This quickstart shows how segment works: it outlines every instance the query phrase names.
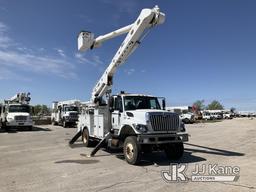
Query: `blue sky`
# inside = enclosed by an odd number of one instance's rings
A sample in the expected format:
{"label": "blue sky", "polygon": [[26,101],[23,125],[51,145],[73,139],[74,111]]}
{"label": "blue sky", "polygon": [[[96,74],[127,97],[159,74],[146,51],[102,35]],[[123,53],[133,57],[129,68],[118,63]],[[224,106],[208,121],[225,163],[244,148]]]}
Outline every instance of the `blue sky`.
{"label": "blue sky", "polygon": [[256,110],[256,61],[256,1],[252,0],[162,0],[156,1],[144,0],[140,1],[114,0],[75,0],[36,0],[0,0],[0,100],[11,97],[18,91],[30,91],[32,96],[32,104],[45,104],[50,105],[53,100],[72,99],[76,98],[84,101],[90,98],[92,89],[104,70],[108,65],[124,37],[119,37],[107,42],[100,48],[84,53],[77,52],[77,35],[82,30],[89,30],[98,35],[104,34],[131,23],[136,19],[142,8],[152,8],[156,3],[166,15],[165,23],[153,29],[134,53],[123,66],[119,68],[114,78],[113,93],[123,90],[133,93],[143,93],[161,96],[165,96],[169,105],[189,105],[199,99],[204,99],[208,103],[214,99],[221,101],[226,108],[235,107],[240,110]]}

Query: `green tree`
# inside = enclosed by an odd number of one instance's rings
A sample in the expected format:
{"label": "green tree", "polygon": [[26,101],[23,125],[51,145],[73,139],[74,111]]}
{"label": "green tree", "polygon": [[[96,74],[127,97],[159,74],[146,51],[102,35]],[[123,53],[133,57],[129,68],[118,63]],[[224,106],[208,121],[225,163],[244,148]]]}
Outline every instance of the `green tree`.
{"label": "green tree", "polygon": [[198,100],[193,103],[193,107],[196,108],[196,111],[200,111],[204,109],[205,109],[204,100]]}
{"label": "green tree", "polygon": [[50,109],[45,105],[36,105],[34,106],[33,115],[50,115]]}
{"label": "green tree", "polygon": [[211,102],[207,107],[208,110],[221,110],[225,108],[223,106],[219,101],[215,100]]}

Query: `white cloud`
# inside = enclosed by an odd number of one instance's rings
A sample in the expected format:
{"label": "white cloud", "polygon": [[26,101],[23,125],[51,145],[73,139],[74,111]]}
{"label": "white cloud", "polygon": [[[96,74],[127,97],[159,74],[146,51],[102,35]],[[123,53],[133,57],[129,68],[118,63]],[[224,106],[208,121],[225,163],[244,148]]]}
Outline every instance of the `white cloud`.
{"label": "white cloud", "polygon": [[76,77],[75,73],[70,69],[74,69],[74,66],[65,60],[61,59],[51,58],[44,56],[39,56],[37,55],[20,53],[16,51],[1,51],[0,49],[0,66],[3,66],[8,67],[13,69],[17,69],[25,71],[30,71],[47,74],[53,74],[61,77],[68,78],[76,78]]}
{"label": "white cloud", "polygon": [[17,70],[22,71],[28,71],[41,74],[48,75],[50,74],[65,78],[76,78],[77,76],[75,72],[74,73],[75,66],[66,56],[62,49],[55,49],[61,57],[56,57],[49,56],[44,52],[43,56],[42,53],[45,49],[40,48],[35,50],[33,50],[22,45],[21,46],[8,36],[7,33],[9,29],[4,23],[0,22],[0,67],[1,71],[0,75],[0,79],[18,79],[16,78],[22,79],[22,77],[16,73]]}
{"label": "white cloud", "polygon": [[66,56],[63,50],[61,49],[55,49],[58,53],[60,56],[65,57],[66,57]]}
{"label": "white cloud", "polygon": [[30,81],[30,79],[26,77],[23,77],[11,71],[6,68],[2,67],[0,67],[0,80],[8,80],[12,79],[26,81]]}
{"label": "white cloud", "polygon": [[135,71],[136,70],[132,68],[130,69],[125,69],[124,72],[128,75],[132,75]]}
{"label": "white cloud", "polygon": [[88,64],[93,66],[96,67],[100,68],[100,67],[103,63],[103,62],[98,55],[94,55],[89,58],[86,58],[85,55],[84,55],[80,53],[76,53],[75,56],[75,57],[78,61],[80,63]]}
{"label": "white cloud", "polygon": [[7,32],[8,28],[4,23],[0,22],[0,48],[5,48],[9,47],[12,41],[9,37],[4,34]]}

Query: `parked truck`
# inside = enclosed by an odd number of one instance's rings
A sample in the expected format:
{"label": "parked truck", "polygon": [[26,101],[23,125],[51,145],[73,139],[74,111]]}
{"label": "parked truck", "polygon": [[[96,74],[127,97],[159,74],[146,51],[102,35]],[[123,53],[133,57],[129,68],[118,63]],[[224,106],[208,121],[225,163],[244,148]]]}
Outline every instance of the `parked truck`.
{"label": "parked truck", "polygon": [[166,111],[165,108],[165,98],[142,94],[133,94],[122,92],[112,95],[113,78],[117,69],[129,56],[138,46],[149,30],[160,24],[164,23],[165,15],[157,6],[152,9],[143,9],[135,22],[127,26],[107,34],[94,38],[92,32],[84,31],[79,34],[78,41],[78,50],[83,51],[99,47],[104,41],[126,33],[128,34],[117,51],[111,62],[92,91],[91,100],[83,104],[82,110],[79,117],[77,133],[69,143],[72,144],[81,136],[85,146],[89,146],[95,140],[101,141],[92,151],[90,156],[93,156],[101,147],[118,148],[123,148],[124,157],[129,164],[135,164],[139,163],[143,153],[150,152],[154,150],[164,150],[168,158],[173,159],[178,159],[182,157],[184,149],[183,142],[188,141],[188,135],[185,131],[184,126],[178,114]]}
{"label": "parked truck", "polygon": [[54,101],[52,104],[52,108],[51,121],[53,125],[60,125],[64,127],[72,126],[76,126],[78,119],[78,115],[79,111],[80,101],[78,100],[68,100],[66,101]]}
{"label": "parked truck", "polygon": [[179,114],[182,121],[186,124],[194,123],[195,121],[195,115],[193,114],[192,107],[190,106],[174,106],[172,107],[166,107],[166,110],[172,112]]}
{"label": "parked truck", "polygon": [[32,130],[33,125],[33,121],[31,115],[32,108],[29,104],[30,100],[31,100],[30,93],[17,93],[16,95],[9,99],[5,100],[3,104],[1,104],[0,111],[0,123],[2,127],[3,130],[4,128],[7,132],[10,128],[26,128],[30,130]]}

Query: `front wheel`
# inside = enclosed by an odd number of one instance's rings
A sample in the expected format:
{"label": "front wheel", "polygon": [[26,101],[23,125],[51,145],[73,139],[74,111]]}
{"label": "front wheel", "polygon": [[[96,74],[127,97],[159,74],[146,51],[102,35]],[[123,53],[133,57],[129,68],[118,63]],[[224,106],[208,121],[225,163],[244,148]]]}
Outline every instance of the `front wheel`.
{"label": "front wheel", "polygon": [[139,163],[141,158],[141,144],[140,146],[137,142],[137,137],[135,136],[128,136],[125,140],[124,142],[123,151],[126,161],[130,164],[134,165]]}
{"label": "front wheel", "polygon": [[63,121],[63,127],[66,128],[67,127],[67,123],[64,119]]}
{"label": "front wheel", "polygon": [[183,155],[184,151],[184,146],[182,142],[177,142],[179,143],[170,143],[166,145],[164,150],[166,155],[169,160],[176,160],[180,159]]}
{"label": "front wheel", "polygon": [[89,132],[87,128],[84,128],[82,134],[82,139],[83,143],[86,147],[90,147],[91,143],[89,135]]}

